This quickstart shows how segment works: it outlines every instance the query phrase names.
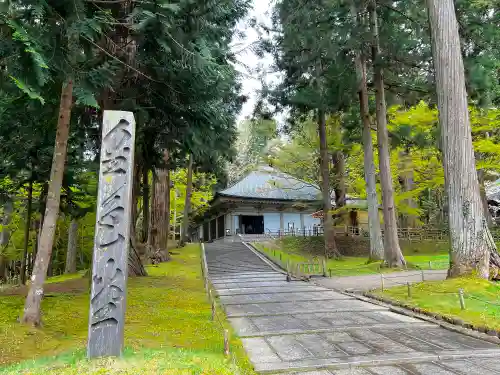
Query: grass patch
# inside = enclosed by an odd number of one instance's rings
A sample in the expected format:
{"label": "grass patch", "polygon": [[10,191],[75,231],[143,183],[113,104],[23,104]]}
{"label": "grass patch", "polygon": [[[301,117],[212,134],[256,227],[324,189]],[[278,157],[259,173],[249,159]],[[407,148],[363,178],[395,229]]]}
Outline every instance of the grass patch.
{"label": "grass patch", "polygon": [[[500,331],[500,284],[481,279],[471,278],[462,278],[450,279],[442,281],[426,282],[412,285],[411,290],[411,298],[407,297],[407,286],[392,288],[384,291],[378,290],[372,293],[392,300],[412,305],[426,311],[460,319],[475,326],[483,326]],[[466,310],[461,310],[458,295],[459,289],[464,289]]]}
{"label": "grass patch", "polygon": [[[215,373],[252,374],[251,366],[246,358],[240,341],[232,334],[231,348],[242,372],[228,372],[224,369],[229,366],[223,355],[223,339],[219,326],[211,321],[211,311],[204,288],[200,264],[200,245],[191,245],[178,251],[179,255],[174,255],[172,261],[155,266],[148,266],[149,277],[139,278],[130,278],[128,282],[127,305],[125,328],[125,342],[129,355],[122,360],[115,360],[118,367],[122,364],[137,361],[139,367],[149,355],[156,356],[153,350],[158,350],[162,353],[171,353],[172,358],[196,358],[218,358],[214,363]],[[32,369],[39,366],[33,359],[61,354],[70,351],[76,354],[63,356],[61,360],[63,368],[68,361],[75,363],[74,367],[83,366],[90,371],[94,363],[86,364],[81,353],[86,346],[89,302],[88,280],[81,279],[79,290],[74,290],[70,293],[53,293],[42,301],[43,319],[43,328],[37,329],[21,325],[16,321],[23,308],[24,296],[20,295],[0,296],[0,366],[27,360],[32,360],[21,365]],[[48,364],[45,372],[24,372],[28,374],[53,374]],[[91,372],[72,372],[68,370],[60,374],[78,374]],[[75,281],[71,280],[53,285],[62,286]],[[17,373],[21,373],[8,369],[3,373]],[[114,374],[114,372],[94,372],[98,374]],[[130,353],[143,353],[134,358]],[[179,359],[178,364],[182,368],[184,362]],[[171,372],[179,375],[184,372]],[[213,372],[202,372],[209,375]],[[199,372],[185,372],[190,374]]]}
{"label": "grass patch", "polygon": [[107,358],[90,361],[86,359],[85,352],[81,350],[55,357],[19,364],[0,371],[1,375],[46,375],[50,374],[63,375],[135,375],[139,374],[184,375],[200,374],[207,375],[221,375],[246,374],[234,363],[222,356],[208,352],[169,348],[171,349],[157,350],[145,349],[138,351],[129,350],[125,351],[123,358]]}
{"label": "grass patch", "polygon": [[[344,276],[365,275],[383,273],[388,273],[406,270],[419,269],[448,269],[449,257],[446,251],[440,246],[435,246],[435,244],[428,244],[425,240],[419,248],[417,243],[413,242],[407,246],[401,240],[401,244],[407,263],[407,269],[390,269],[382,267],[381,262],[377,262],[367,263],[367,257],[350,257],[346,256],[339,259],[329,259],[327,263],[327,268],[332,270],[332,276]],[[289,261],[292,263],[300,263],[311,262],[315,259],[321,259],[324,251],[323,236],[316,237],[288,237],[278,240],[260,243],[255,243],[254,246],[276,262],[281,261],[284,265]],[[438,244],[445,246],[447,244]]]}

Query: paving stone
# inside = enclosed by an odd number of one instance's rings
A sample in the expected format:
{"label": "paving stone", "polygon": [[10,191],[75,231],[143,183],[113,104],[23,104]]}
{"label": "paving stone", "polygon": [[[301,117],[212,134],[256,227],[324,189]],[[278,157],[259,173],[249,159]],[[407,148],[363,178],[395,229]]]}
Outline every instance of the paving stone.
{"label": "paving stone", "polygon": [[333,375],[372,375],[371,373],[366,370],[362,368],[353,368],[351,369],[345,369],[335,370],[331,370]]}
{"label": "paving stone", "polygon": [[310,301],[338,299],[349,299],[349,298],[339,293],[331,291],[326,291],[322,292],[308,292],[307,294],[303,293],[286,293],[264,294],[241,295],[231,296],[221,296],[222,303],[226,303],[237,304],[250,302],[251,303],[257,303],[263,301],[281,302],[300,301]]}
{"label": "paving stone", "polygon": [[347,353],[347,354],[352,355],[353,355],[373,354],[377,352],[374,349],[362,344],[363,343],[357,342],[345,342],[343,343],[338,343],[336,344],[339,348]]}
{"label": "paving stone", "polygon": [[368,368],[370,372],[370,373],[380,375],[414,375],[399,367],[395,366],[378,366],[376,367],[370,367]]}
{"label": "paving stone", "polygon": [[242,343],[250,358],[257,358],[260,363],[275,362],[280,361],[280,359],[274,351],[270,347],[266,341],[262,338],[245,338],[247,339],[242,339]]}
{"label": "paving stone", "polygon": [[[397,321],[411,323],[417,323],[417,324],[422,322],[421,320],[400,314],[397,314],[391,311],[378,311],[373,313],[369,313],[367,314],[371,314],[369,316],[375,319],[381,319],[385,321]],[[365,316],[367,313],[363,313]]]}
{"label": "paving stone", "polygon": [[413,337],[419,338],[424,341],[444,348],[448,350],[473,349],[478,349],[499,348],[496,345],[467,336],[463,335],[438,327],[426,327],[421,329],[413,328],[408,328],[401,331]]}
{"label": "paving stone", "polygon": [[345,352],[342,351],[337,347],[320,335],[318,334],[304,334],[295,336],[295,338],[311,351],[315,357],[320,358],[330,358],[344,356]]}
{"label": "paving stone", "polygon": [[[222,289],[218,292],[221,296],[240,295],[261,294],[268,293],[302,293],[304,294],[312,292],[319,292],[323,291],[328,292],[328,290],[323,288],[305,285],[290,286],[289,282],[288,285],[273,287],[246,288],[240,288]],[[302,297],[306,297],[305,295]]]}
{"label": "paving stone", "polygon": [[402,344],[411,349],[419,351],[426,352],[432,351],[433,352],[438,351],[444,349],[443,347],[435,345],[405,334],[400,330],[392,330],[372,329],[373,332],[381,334],[398,343]]}
{"label": "paving stone", "polygon": [[466,374],[500,375],[500,346],[443,329],[434,324],[397,314],[377,305],[370,304],[337,292],[321,289],[311,283],[285,282],[285,275],[276,271],[242,244],[236,243],[207,243],[206,250],[209,267],[209,275],[220,296],[220,300],[229,316],[229,320],[242,339],[245,348],[257,371],[266,373],[285,372],[295,375],[438,375]]}
{"label": "paving stone", "polygon": [[309,359],[314,358],[314,354],[292,336],[276,336],[267,338],[267,342],[271,345],[272,348],[278,355],[283,361],[293,361],[305,359]]}
{"label": "paving stone", "polygon": [[[378,350],[382,353],[404,353],[415,352],[414,350],[409,348],[390,339],[380,334],[374,332],[368,329],[369,330],[350,330],[350,334],[359,341],[363,342]],[[392,329],[389,326],[388,329]]]}
{"label": "paving stone", "polygon": [[350,333],[343,331],[337,331],[339,332],[323,333],[322,336],[324,337],[329,341],[333,343],[348,342],[352,342],[356,340],[348,334]]}
{"label": "paving stone", "polygon": [[500,357],[496,356],[498,357],[495,359],[484,358],[478,359],[469,359],[469,361],[477,365],[483,366],[484,367],[488,369],[495,370],[499,372],[500,372]]}
{"label": "paving stone", "polygon": [[411,370],[415,369],[417,374],[419,373],[423,374],[436,375],[455,375],[459,374],[459,373],[452,371],[447,370],[435,364],[426,363],[422,363],[418,364],[419,363],[415,364],[409,365],[404,366]]}
{"label": "paving stone", "polygon": [[444,361],[439,363],[439,364],[448,368],[451,370],[457,370],[461,373],[468,374],[473,374],[475,373],[483,375],[498,375],[499,372],[489,370],[472,362],[465,360],[454,360],[452,361]]}

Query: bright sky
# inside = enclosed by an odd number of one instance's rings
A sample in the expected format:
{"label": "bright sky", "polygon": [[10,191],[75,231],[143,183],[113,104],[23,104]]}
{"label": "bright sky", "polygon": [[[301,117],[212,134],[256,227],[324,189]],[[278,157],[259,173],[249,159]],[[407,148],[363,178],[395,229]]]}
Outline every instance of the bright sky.
{"label": "bright sky", "polygon": [[[258,40],[258,35],[257,31],[248,26],[248,21],[253,18],[257,19],[257,23],[264,23],[270,26],[271,20],[272,5],[273,1],[265,0],[253,0],[253,8],[249,13],[246,19],[240,22],[237,29],[242,31],[246,34],[244,40],[234,40],[233,43],[236,46],[232,50],[237,51],[244,50],[237,55],[239,63],[236,69],[242,73],[242,85],[243,83],[242,93],[248,96],[249,100],[244,104],[237,122],[242,120],[246,117],[252,114],[261,86],[258,74],[254,71],[260,66],[268,69],[273,63],[273,56],[267,56],[262,59],[258,57],[253,53],[251,48],[245,48]],[[273,77],[266,77],[267,81]]]}

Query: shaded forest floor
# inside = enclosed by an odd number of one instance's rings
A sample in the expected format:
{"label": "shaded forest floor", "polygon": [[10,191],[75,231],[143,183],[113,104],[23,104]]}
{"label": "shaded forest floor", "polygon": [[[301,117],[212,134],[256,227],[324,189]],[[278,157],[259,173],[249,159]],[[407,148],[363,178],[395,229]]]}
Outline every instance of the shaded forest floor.
{"label": "shaded forest floor", "polygon": [[21,325],[16,321],[23,308],[25,288],[6,289],[0,296],[0,374],[136,374],[140,373],[183,374],[253,374],[239,340],[235,338],[231,340],[232,358],[226,359],[223,354],[223,338],[220,327],[211,320],[211,310],[205,291],[201,274],[199,245],[191,245],[178,251],[171,262],[148,267],[149,277],[129,279],[125,331],[125,344],[127,348],[124,358],[120,360],[112,359],[90,362],[85,359],[89,302],[89,280],[81,276],[57,283],[51,283],[46,286],[47,294],[42,303],[43,317],[43,328],[37,329]]}
{"label": "shaded forest floor", "polygon": [[[293,263],[300,263],[309,262],[315,258],[321,258],[324,250],[323,237],[286,237],[282,239],[273,241],[259,243],[255,243],[254,246],[271,258],[286,264],[287,260]],[[407,270],[447,269],[449,264],[449,259],[447,243],[438,243],[426,240],[426,241],[407,243],[401,240],[401,245],[407,264]],[[329,259],[327,263],[327,267],[331,272],[331,276],[351,276],[400,271],[403,269],[390,269],[381,267],[381,263],[377,262],[367,263],[368,253],[369,249],[367,249],[366,256],[345,256],[340,259]]]}

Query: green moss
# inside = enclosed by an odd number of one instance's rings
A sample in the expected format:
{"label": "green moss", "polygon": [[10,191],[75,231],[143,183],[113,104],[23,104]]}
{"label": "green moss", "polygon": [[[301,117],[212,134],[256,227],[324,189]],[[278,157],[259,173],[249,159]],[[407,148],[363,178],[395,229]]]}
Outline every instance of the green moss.
{"label": "green moss", "polygon": [[[255,243],[254,246],[276,262],[281,261],[284,265],[289,261],[292,263],[300,263],[311,262],[313,259],[322,258],[324,250],[323,236],[315,237],[286,237],[278,240],[262,243]],[[447,243],[438,243],[427,241],[414,242],[401,241],[401,246],[407,262],[407,269],[429,269],[429,261],[432,269],[448,269],[449,257],[446,249]],[[404,269],[383,268],[381,262],[376,262],[368,263],[366,257],[343,257],[340,259],[329,259],[327,263],[327,268],[331,270],[332,276],[347,276],[394,272],[403,270]]]}
{"label": "green moss", "polygon": [[[223,364],[223,337],[220,326],[211,321],[211,309],[205,291],[201,274],[199,245],[192,245],[179,250],[179,255],[174,255],[171,262],[146,267],[150,277],[136,278],[129,278],[125,330],[125,344],[132,351],[151,349],[169,350],[173,348],[204,352],[218,358]],[[72,350],[80,350],[86,346],[89,300],[87,280],[82,280],[83,289],[78,292],[74,291],[70,294],[62,293],[52,293],[43,300],[43,328],[37,329],[18,324],[16,320],[23,308],[24,298],[20,296],[0,296],[0,365],[13,363],[29,359],[55,355]],[[240,340],[233,335],[231,342],[232,349],[239,366],[247,373],[251,373],[251,367],[244,353]],[[60,283],[62,290],[65,283]]]}
{"label": "green moss", "polygon": [[82,278],[86,274],[87,270],[83,270],[73,274],[66,274],[50,277],[48,278],[46,282],[47,284],[54,283],[58,283],[70,280],[78,279]]}
{"label": "green moss", "polygon": [[149,350],[145,349],[139,351],[127,350],[122,358],[109,358],[92,361],[86,360],[84,351],[80,350],[60,356],[13,366],[0,371],[1,375],[46,375],[50,374],[67,375],[132,375],[143,374],[174,375],[209,374],[218,375],[247,374],[229,359],[223,357],[207,351],[197,351],[170,348],[163,350]]}
{"label": "green moss", "polygon": [[[450,279],[442,281],[426,282],[412,285],[411,290],[411,299],[407,294],[407,286],[392,288],[383,292],[379,290],[373,293],[377,295],[387,297],[395,301],[406,303],[420,308],[426,311],[461,319],[465,322],[478,326],[485,326],[496,330],[500,330],[500,285],[485,280],[469,277],[471,278],[462,278]],[[464,289],[466,310],[461,310],[458,294],[459,289]]]}

